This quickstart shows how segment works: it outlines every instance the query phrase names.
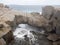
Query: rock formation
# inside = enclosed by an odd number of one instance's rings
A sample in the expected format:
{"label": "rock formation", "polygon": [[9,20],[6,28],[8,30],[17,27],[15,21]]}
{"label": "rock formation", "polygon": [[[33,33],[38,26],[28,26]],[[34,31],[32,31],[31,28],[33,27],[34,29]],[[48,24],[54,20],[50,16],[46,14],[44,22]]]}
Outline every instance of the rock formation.
{"label": "rock formation", "polygon": [[40,27],[47,24],[47,20],[42,16],[38,15],[37,17],[34,13],[34,15],[32,14],[22,12],[14,10],[7,8],[3,5],[1,6],[0,7],[4,7],[2,8],[0,8],[0,25],[1,23],[0,28],[1,30],[0,31],[4,31],[0,33],[0,37],[4,39],[8,45],[9,43],[13,38],[13,36],[12,32],[17,25],[21,23],[26,23],[30,25]]}
{"label": "rock formation", "polygon": [[[12,31],[12,28],[10,27],[11,26],[6,23],[5,22],[5,21],[10,19],[7,19],[8,16],[5,17],[5,20],[4,18],[5,15],[3,15],[7,12],[3,11],[7,9],[2,5],[1,7],[0,5],[0,13],[1,11],[0,16],[0,44],[3,45],[7,45],[5,44],[9,45],[7,44],[9,43],[14,39]],[[3,7],[3,8],[2,9],[2,7]]]}
{"label": "rock formation", "polygon": [[[12,29],[13,31],[15,27],[16,28],[17,25],[21,23],[26,23],[30,25],[38,27],[41,27],[46,30],[44,31],[47,33],[47,37],[46,37],[48,40],[45,44],[49,45],[47,44],[51,42],[53,43],[50,45],[54,44],[53,45],[57,44],[55,45],[60,45],[59,41],[60,43],[60,10],[55,8],[51,6],[47,6],[42,9],[42,15],[41,15],[38,13],[26,13],[19,11],[15,11],[17,10],[10,9],[6,7],[2,4],[0,4],[0,38],[1,38],[5,39],[3,40],[6,41],[6,44],[9,44],[12,39],[15,38],[13,36]],[[4,8],[1,8],[2,7]],[[45,34],[44,33],[44,35],[45,35]],[[42,42],[43,42],[43,41],[42,40]],[[45,41],[44,40],[44,42],[45,42]],[[48,41],[49,41],[49,42],[48,43]],[[0,43],[1,43],[1,42],[0,41]],[[41,42],[40,41],[40,43],[41,43]],[[43,43],[43,45],[44,45],[44,44]]]}
{"label": "rock formation", "polygon": [[50,6],[47,6],[43,7],[42,11],[42,15],[47,19],[50,19],[52,16],[54,12],[54,7]]}
{"label": "rock formation", "polygon": [[6,45],[6,43],[4,39],[2,37],[0,40],[0,45]]}
{"label": "rock formation", "polygon": [[53,6],[47,6],[43,8],[43,12],[42,13],[45,18],[48,19],[48,23],[47,28],[45,27],[46,28],[48,33],[48,37],[47,38],[51,41],[53,41],[53,45],[60,45],[59,40],[60,42],[60,9],[52,7]]}

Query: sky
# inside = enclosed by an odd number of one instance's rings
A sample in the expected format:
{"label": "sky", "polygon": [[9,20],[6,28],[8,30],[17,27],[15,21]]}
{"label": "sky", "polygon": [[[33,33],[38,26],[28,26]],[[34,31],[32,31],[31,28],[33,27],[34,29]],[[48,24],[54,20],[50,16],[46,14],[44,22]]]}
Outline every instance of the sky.
{"label": "sky", "polygon": [[9,5],[13,4],[18,5],[60,5],[60,0],[0,0],[0,4],[1,3]]}

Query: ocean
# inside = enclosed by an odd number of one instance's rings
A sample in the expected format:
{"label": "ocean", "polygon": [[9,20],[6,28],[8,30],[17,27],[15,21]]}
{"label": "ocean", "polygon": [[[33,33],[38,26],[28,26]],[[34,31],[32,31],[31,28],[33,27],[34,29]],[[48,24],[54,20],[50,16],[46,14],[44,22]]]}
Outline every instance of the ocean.
{"label": "ocean", "polygon": [[9,5],[10,8],[13,9],[21,11],[30,13],[33,12],[42,12],[42,7],[44,6],[38,5]]}

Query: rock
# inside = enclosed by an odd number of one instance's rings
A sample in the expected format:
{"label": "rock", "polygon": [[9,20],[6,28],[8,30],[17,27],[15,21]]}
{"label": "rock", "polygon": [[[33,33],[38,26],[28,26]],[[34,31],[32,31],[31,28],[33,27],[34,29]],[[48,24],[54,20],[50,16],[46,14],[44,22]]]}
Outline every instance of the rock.
{"label": "rock", "polygon": [[[47,24],[48,21],[42,16],[40,15],[35,16],[37,15],[26,14],[24,15],[15,15],[16,20],[16,24],[25,23],[26,23],[30,25],[39,27]],[[29,16],[28,17],[28,15],[29,15]],[[21,21],[21,19],[22,19],[22,20]]]}
{"label": "rock", "polygon": [[44,29],[47,31],[45,32],[51,32],[52,30],[52,26],[51,25],[47,25],[45,27],[44,25]]}
{"label": "rock", "polygon": [[53,45],[60,45],[60,41],[55,41],[54,43],[53,41]]}
{"label": "rock", "polygon": [[49,32],[53,31],[54,29],[55,31],[56,23],[56,22],[54,18],[54,11],[55,11],[54,7],[50,6],[47,6],[43,7],[42,11],[42,15],[46,18],[48,22],[47,25],[44,26],[46,31]]}
{"label": "rock", "polygon": [[[38,26],[39,27],[43,25],[46,25],[48,21],[48,20],[43,17],[42,15],[39,14],[39,13],[33,13],[33,14],[30,14],[30,13],[25,13],[20,11],[16,11],[16,10],[8,9],[8,8],[1,8],[0,12],[2,13],[0,14],[0,21],[3,21],[3,22],[9,22],[10,24],[8,25],[12,26],[17,24],[20,24],[20,23],[26,23],[33,26]],[[36,16],[36,15],[38,15]],[[12,24],[11,24],[12,23]]]}
{"label": "rock", "polygon": [[[24,13],[24,12],[16,11],[16,10],[8,9],[8,7],[7,6],[3,8],[0,8],[0,28],[2,28],[2,29],[0,29],[0,36],[2,38],[3,37],[3,38],[6,41],[7,44],[9,44],[15,38],[13,36],[12,30],[14,30],[16,28],[17,25],[21,23],[26,23],[33,26],[40,27],[44,28],[44,30],[46,30],[46,32],[48,32],[47,35],[49,36],[47,38],[45,36],[40,36],[40,34],[36,33],[33,32],[34,34],[37,34],[39,37],[36,38],[40,38],[38,39],[39,40],[39,43],[40,45],[52,45],[52,42],[51,41],[53,41],[53,42],[57,40],[60,39],[57,34],[59,34],[60,35],[60,10],[57,10],[55,8],[51,6],[47,6],[42,9],[42,15],[39,14],[39,13],[36,12],[33,12],[33,13]],[[0,7],[3,7],[3,5],[1,5]],[[52,34],[52,31],[54,32],[54,34]],[[50,39],[51,41],[49,41]],[[3,26],[3,25],[5,25]],[[55,32],[57,32],[55,33]],[[3,24],[3,25],[2,24]],[[54,32],[55,31],[55,32]],[[50,34],[49,34],[50,33]]]}
{"label": "rock", "polygon": [[43,16],[38,16],[40,15],[36,16],[37,15],[33,16],[35,15],[31,16],[31,18],[28,18],[28,24],[32,25],[33,26],[41,27],[42,26],[47,25],[47,21],[48,22]]}
{"label": "rock", "polygon": [[24,16],[19,15],[17,16],[18,15],[15,16],[16,24],[25,23],[28,21],[24,22],[24,20],[26,20]]}
{"label": "rock", "polygon": [[2,3],[0,3],[0,8],[9,8],[9,6],[5,5]]}
{"label": "rock", "polygon": [[0,28],[3,28],[4,27],[3,24],[0,24]]}
{"label": "rock", "polygon": [[6,42],[8,44],[14,39],[12,31],[10,31],[5,35],[4,34],[3,38]]}
{"label": "rock", "polygon": [[52,42],[44,40],[40,40],[39,45],[52,45]]}
{"label": "rock", "polygon": [[0,29],[0,38],[9,32],[11,29],[8,24],[1,22],[0,23],[0,24],[4,26]]}
{"label": "rock", "polygon": [[5,8],[9,8],[9,6],[5,5]]}
{"label": "rock", "polygon": [[49,34],[47,38],[52,41],[55,41],[59,39],[58,35],[54,34]]}
{"label": "rock", "polygon": [[56,34],[60,35],[60,25],[58,28],[57,26]]}
{"label": "rock", "polygon": [[55,31],[56,33],[56,34],[60,35],[60,9],[57,9],[51,6],[47,6],[42,9],[42,14],[47,20],[48,18],[48,25],[44,28],[46,28],[47,32]]}
{"label": "rock", "polygon": [[7,21],[5,22],[6,24],[7,22],[8,26],[9,24],[12,29],[13,31],[15,29],[17,25],[16,24],[15,20],[13,21]]}
{"label": "rock", "polygon": [[0,31],[0,38],[2,38],[6,41],[6,45],[7,44],[11,43],[9,42],[12,41],[14,37],[13,36],[12,30],[10,26],[4,22],[0,22],[0,24],[4,25],[3,26],[1,30]]}
{"label": "rock", "polygon": [[41,14],[37,12],[33,12],[30,14],[35,15],[39,15]]}
{"label": "rock", "polygon": [[6,45],[6,43],[4,39],[2,38],[0,38],[0,45]]}
{"label": "rock", "polygon": [[55,18],[54,24],[56,28],[56,34],[60,35],[60,10],[57,10],[57,8],[54,14],[54,18]]}
{"label": "rock", "polygon": [[1,3],[0,2],[0,7],[3,8],[5,6]]}
{"label": "rock", "polygon": [[37,37],[39,45],[52,45],[52,42],[47,39],[44,35],[38,35],[38,39]]}
{"label": "rock", "polygon": [[35,35],[35,39],[37,39],[35,43],[37,45],[52,45],[52,42],[47,39],[45,35],[37,32],[31,32]]}
{"label": "rock", "polygon": [[47,6],[43,7],[42,11],[42,15],[47,19],[49,20],[53,15],[54,11],[54,7],[50,6]]}

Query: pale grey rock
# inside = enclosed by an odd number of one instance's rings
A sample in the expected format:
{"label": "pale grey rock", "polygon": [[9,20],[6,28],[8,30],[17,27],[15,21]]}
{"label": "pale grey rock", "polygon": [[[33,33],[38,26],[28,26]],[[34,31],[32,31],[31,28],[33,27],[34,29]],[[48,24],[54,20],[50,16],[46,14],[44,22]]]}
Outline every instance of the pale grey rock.
{"label": "pale grey rock", "polygon": [[42,15],[47,19],[50,19],[53,15],[54,11],[54,7],[50,6],[47,6],[43,7],[42,11]]}

